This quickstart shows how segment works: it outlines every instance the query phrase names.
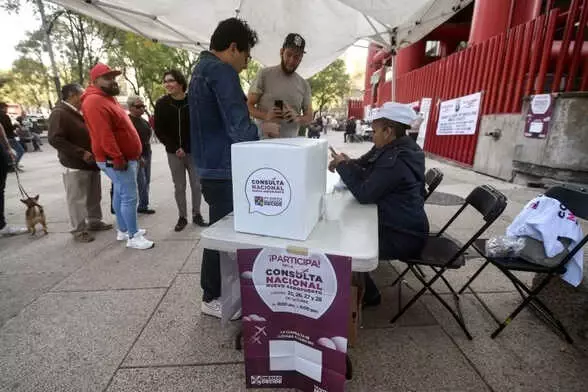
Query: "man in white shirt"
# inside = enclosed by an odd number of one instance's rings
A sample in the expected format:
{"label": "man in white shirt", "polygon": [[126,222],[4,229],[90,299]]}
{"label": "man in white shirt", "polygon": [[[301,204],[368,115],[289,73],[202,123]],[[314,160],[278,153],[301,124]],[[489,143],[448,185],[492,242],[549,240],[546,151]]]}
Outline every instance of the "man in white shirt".
{"label": "man in white shirt", "polygon": [[289,33],[280,51],[281,61],[280,65],[265,68],[260,71],[250,88],[248,96],[248,107],[251,114],[257,120],[258,126],[263,130],[263,137],[269,138],[276,137],[297,137],[300,126],[307,126],[312,120],[313,115],[310,84],[296,72],[304,56],[305,41],[299,34]]}

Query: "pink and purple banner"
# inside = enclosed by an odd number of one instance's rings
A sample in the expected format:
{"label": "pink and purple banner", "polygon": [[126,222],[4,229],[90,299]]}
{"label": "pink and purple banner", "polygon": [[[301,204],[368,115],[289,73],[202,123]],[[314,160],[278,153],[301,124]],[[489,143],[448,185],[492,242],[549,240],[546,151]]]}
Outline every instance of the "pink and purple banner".
{"label": "pink and purple banner", "polygon": [[316,392],[334,392],[343,391],[345,382],[348,327],[350,312],[351,258],[310,252],[306,255],[294,254],[282,249],[268,249],[238,250],[238,258],[241,286],[247,388],[297,388],[303,391]]}

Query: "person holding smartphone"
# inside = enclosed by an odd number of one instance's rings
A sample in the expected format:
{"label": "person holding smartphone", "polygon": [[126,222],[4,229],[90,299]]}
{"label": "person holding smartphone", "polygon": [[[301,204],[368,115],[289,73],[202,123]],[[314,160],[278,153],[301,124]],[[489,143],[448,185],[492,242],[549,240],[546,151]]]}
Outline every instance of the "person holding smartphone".
{"label": "person holding smartphone", "polygon": [[280,51],[281,63],[276,66],[264,68],[257,75],[249,90],[247,102],[250,114],[257,120],[257,124],[261,131],[260,137],[270,138],[279,137],[286,138],[297,137],[300,126],[306,126],[311,123],[313,114],[310,84],[296,72],[301,62],[305,52],[305,40],[298,34],[290,33],[286,38]]}
{"label": "person holding smartphone", "polygon": [[82,103],[81,109],[90,134],[92,151],[98,166],[111,180],[113,184],[113,206],[115,213],[118,227],[117,240],[122,241],[126,240],[127,247],[141,250],[152,248],[155,244],[144,237],[145,231],[138,228],[137,219],[137,172],[142,150],[141,140],[129,117],[114,97],[121,92],[115,78],[122,73],[113,69],[99,62],[90,72],[90,78],[92,85],[87,88],[81,99]]}
{"label": "person holding smartphone", "polygon": [[[424,208],[425,184],[425,156],[423,151],[406,133],[417,116],[410,106],[394,102],[386,102],[373,116],[374,146],[369,152],[357,159],[351,159],[346,155],[331,148],[332,160],[329,165],[329,171],[337,171],[346,187],[361,204],[376,204],[378,212],[379,260],[405,260],[419,255],[426,242],[430,226]],[[366,279],[366,287],[363,306],[379,305],[381,296],[374,282],[368,275]]]}

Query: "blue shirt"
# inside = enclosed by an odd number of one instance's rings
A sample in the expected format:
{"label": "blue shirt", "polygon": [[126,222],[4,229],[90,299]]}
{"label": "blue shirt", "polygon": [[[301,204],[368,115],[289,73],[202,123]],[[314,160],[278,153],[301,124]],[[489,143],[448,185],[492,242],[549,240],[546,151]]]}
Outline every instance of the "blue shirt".
{"label": "blue shirt", "polygon": [[190,116],[191,149],[200,177],[204,179],[231,179],[231,147],[233,143],[258,140],[258,133],[256,125],[251,120],[244,93],[241,86],[238,74],[232,66],[223,62],[211,52],[206,51],[201,53],[193,72],[190,84],[188,97]]}

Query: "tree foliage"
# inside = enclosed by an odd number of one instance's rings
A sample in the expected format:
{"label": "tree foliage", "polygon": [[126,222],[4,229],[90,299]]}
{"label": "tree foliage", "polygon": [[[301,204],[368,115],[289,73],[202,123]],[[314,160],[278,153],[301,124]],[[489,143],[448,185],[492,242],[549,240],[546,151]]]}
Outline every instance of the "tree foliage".
{"label": "tree foliage", "polygon": [[262,69],[262,65],[258,62],[252,59],[249,63],[247,68],[239,74],[243,90],[247,92],[255,79],[258,73]]}
{"label": "tree foliage", "polygon": [[54,97],[51,93],[47,70],[43,64],[33,59],[23,57],[15,61],[12,68],[9,72],[0,75],[0,79],[4,79],[5,83],[0,88],[0,97],[11,102],[16,102],[29,107],[36,107],[47,106]]}
{"label": "tree foliage", "polygon": [[351,87],[349,75],[346,72],[346,67],[343,60],[337,59],[326,68],[312,77],[308,81],[311,87],[312,92],[314,109],[321,114],[324,109],[330,105],[340,102],[349,92]]}
{"label": "tree foliage", "polygon": [[123,77],[132,87],[133,93],[138,95],[144,92],[149,103],[154,107],[156,100],[165,93],[162,83],[162,76],[165,71],[174,68],[183,73],[185,77],[189,79],[192,68],[196,60],[196,55],[184,50],[169,47],[130,33],[124,33],[120,38],[118,45],[112,47],[108,55],[108,61],[111,66],[118,67],[123,73]]}
{"label": "tree foliage", "polygon": [[[181,49],[171,48],[96,21],[83,15],[48,4],[45,9],[47,16],[47,25],[56,57],[60,80],[65,83],[75,82],[84,86],[88,84],[89,70],[99,61],[108,62],[111,66],[120,68],[123,72],[122,78],[132,87],[130,93],[145,96],[147,102],[153,105],[156,99],[164,93],[161,81],[163,72],[171,68],[179,69],[188,79],[197,57],[194,53]],[[14,63],[13,68],[6,76],[5,82],[0,94],[20,103],[32,105],[57,99],[57,92],[50,90],[52,76],[48,68],[43,26],[39,26],[38,30],[27,33],[27,37],[16,46],[19,57]],[[32,3],[36,12],[35,0],[0,0],[0,8],[10,13],[18,13],[25,2]],[[23,66],[31,68],[33,64],[37,67],[31,77],[24,77]],[[19,92],[14,90],[16,84],[19,84]],[[36,94],[22,94],[23,90]]]}
{"label": "tree foliage", "polygon": [[71,11],[58,11],[53,14],[55,21],[51,29],[51,34],[55,48],[59,54],[59,62],[62,76],[66,82],[76,82],[83,85],[88,81],[89,70],[102,58],[109,52],[123,33],[117,29]]}

